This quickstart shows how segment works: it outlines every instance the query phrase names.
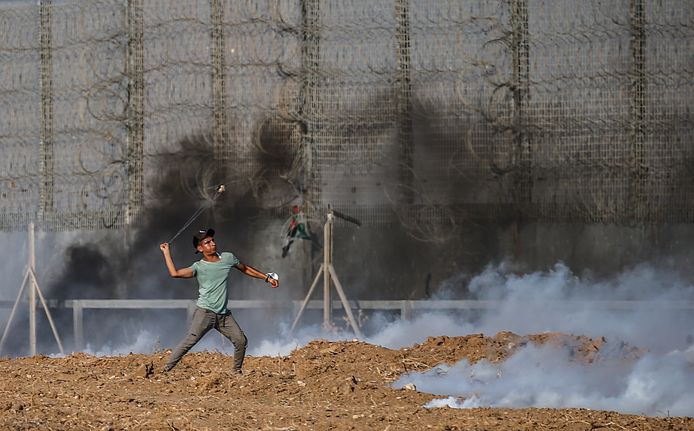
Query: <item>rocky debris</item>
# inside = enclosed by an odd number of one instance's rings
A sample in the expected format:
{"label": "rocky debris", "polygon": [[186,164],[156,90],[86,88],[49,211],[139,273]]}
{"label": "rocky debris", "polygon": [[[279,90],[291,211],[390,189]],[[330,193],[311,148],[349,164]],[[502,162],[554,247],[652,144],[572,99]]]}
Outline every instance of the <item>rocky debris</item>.
{"label": "rocky debris", "polygon": [[137,377],[143,378],[147,378],[151,377],[154,372],[154,366],[152,362],[147,362],[149,363],[140,364],[142,365],[138,366],[134,374]]}

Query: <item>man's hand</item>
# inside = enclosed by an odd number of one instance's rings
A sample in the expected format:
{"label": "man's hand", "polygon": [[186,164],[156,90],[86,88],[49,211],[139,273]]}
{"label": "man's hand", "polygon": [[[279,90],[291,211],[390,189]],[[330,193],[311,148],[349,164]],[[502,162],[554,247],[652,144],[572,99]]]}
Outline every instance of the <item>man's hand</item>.
{"label": "man's hand", "polygon": [[273,272],[271,272],[266,274],[266,276],[265,281],[271,284],[271,287],[274,288],[278,287],[279,283],[279,275]]}
{"label": "man's hand", "polygon": [[174,264],[170,252],[170,248],[168,243],[162,243],[159,247],[163,254],[166,265],[169,273],[171,277],[176,278],[192,278],[194,275],[193,270],[190,268],[177,269]]}
{"label": "man's hand", "polygon": [[260,279],[270,284],[273,289],[279,286],[277,274],[273,273],[264,273],[252,267],[241,262],[238,262],[234,267],[246,275],[255,278]]}

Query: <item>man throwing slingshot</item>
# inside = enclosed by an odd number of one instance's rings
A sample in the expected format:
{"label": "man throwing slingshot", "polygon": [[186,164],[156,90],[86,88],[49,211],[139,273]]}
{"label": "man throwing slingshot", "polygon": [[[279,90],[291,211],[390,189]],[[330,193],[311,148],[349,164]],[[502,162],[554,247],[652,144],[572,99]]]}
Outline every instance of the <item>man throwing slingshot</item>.
{"label": "man throwing slingshot", "polygon": [[212,327],[221,333],[233,343],[235,349],[234,356],[234,371],[241,374],[247,343],[247,338],[227,308],[228,294],[227,284],[230,271],[234,268],[251,277],[261,279],[270,284],[274,288],[278,287],[279,283],[277,275],[273,273],[263,273],[243,263],[233,254],[229,252],[218,253],[214,238],[215,232],[212,228],[198,233],[193,238],[193,245],[197,253],[202,253],[202,259],[183,269],[177,269],[173,262],[168,243],[161,243],[160,247],[170,276],[174,278],[189,278],[196,277],[199,285],[199,295],[187,337],[180,343],[172,353],[163,371],[170,371],[180,360]]}

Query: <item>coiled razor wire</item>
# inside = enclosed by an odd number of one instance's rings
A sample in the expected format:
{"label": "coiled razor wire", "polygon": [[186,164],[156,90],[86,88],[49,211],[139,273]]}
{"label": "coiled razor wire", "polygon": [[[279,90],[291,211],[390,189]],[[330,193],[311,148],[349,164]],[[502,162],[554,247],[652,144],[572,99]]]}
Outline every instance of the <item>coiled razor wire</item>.
{"label": "coiled razor wire", "polygon": [[[693,141],[694,77],[691,49],[694,38],[694,13],[688,1],[479,0],[475,2],[410,0],[312,0],[268,1],[69,0],[61,2],[0,2],[0,102],[0,229],[18,229],[35,220],[50,230],[122,228],[153,193],[147,193],[159,173],[151,169],[161,157],[179,150],[179,141],[197,133],[210,137],[218,163],[235,168],[227,181],[236,191],[260,194],[262,204],[281,209],[291,196],[300,195],[308,217],[318,219],[329,205],[345,209],[368,224],[401,223],[425,236],[438,236],[472,218],[490,221],[516,217],[550,222],[659,223],[694,221]],[[289,162],[274,162],[272,154],[288,153]]]}

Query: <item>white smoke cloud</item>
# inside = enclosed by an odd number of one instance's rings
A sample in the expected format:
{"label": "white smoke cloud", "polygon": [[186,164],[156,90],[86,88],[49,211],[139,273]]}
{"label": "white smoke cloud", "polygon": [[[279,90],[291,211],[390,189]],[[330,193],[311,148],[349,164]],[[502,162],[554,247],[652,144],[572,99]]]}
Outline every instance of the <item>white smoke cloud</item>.
{"label": "white smoke cloud", "polygon": [[85,349],[85,353],[91,354],[97,356],[112,356],[123,355],[131,353],[142,354],[151,354],[161,349],[158,337],[153,333],[149,331],[142,331],[137,334],[135,340],[131,343],[123,343],[115,345],[102,345],[97,347],[88,344]]}
{"label": "white smoke cloud", "polygon": [[503,265],[491,266],[470,281],[468,289],[477,295],[478,299],[491,299],[500,301],[499,308],[487,312],[475,324],[476,331],[491,334],[508,330],[518,333],[565,332],[596,337],[616,338],[643,348],[664,352],[690,344],[694,331],[694,313],[685,307],[694,303],[694,288],[675,273],[659,270],[647,265],[641,265],[628,270],[609,280],[593,281],[590,276],[580,277],[575,275],[564,265],[559,263],[550,271],[519,275],[514,274]]}
{"label": "white smoke cloud", "polygon": [[[28,303],[30,284],[25,278],[30,258],[29,236],[28,230],[12,231],[13,232],[0,231],[0,244],[4,245],[0,253],[0,272],[2,276],[0,283],[0,301],[3,305],[0,309],[0,335],[8,328],[8,336],[0,354],[16,354],[9,348],[14,337],[25,341],[28,327],[20,325],[26,322],[28,314]],[[50,280],[62,271],[64,267],[63,251],[71,244],[75,243],[78,235],[74,232],[46,232],[36,229],[34,233],[34,268],[40,290],[44,297],[51,299]],[[20,301],[11,322],[9,321],[13,304],[19,297]],[[39,319],[43,318],[43,310],[39,301],[37,304]],[[24,282],[24,290],[20,291]]]}
{"label": "white smoke cloud", "polygon": [[[393,349],[401,348],[425,341],[427,337],[443,335],[450,336],[463,336],[475,332],[474,326],[467,322],[450,314],[441,314],[428,313],[415,316],[412,320],[384,322],[382,325],[378,325],[383,329],[369,337],[365,340],[373,344],[379,345]],[[374,318],[381,320],[385,320],[384,316],[378,315]]]}
{"label": "white smoke cloud", "polygon": [[[26,232],[0,232],[0,243],[4,245],[5,249],[1,252],[0,269],[3,275],[3,279],[0,283],[0,301],[7,301],[11,302],[15,301],[20,289],[27,266],[28,260],[28,236]],[[6,309],[0,309],[0,316],[6,313],[9,317],[10,308]],[[0,318],[0,323],[5,323],[4,319]]]}
{"label": "white smoke cloud", "polygon": [[694,340],[694,287],[675,273],[656,269],[648,265],[641,265],[627,270],[608,280],[595,281],[589,276],[580,277],[574,274],[563,263],[558,263],[550,271],[517,275],[504,264],[488,267],[481,273],[471,278],[465,287],[479,300],[495,301],[496,306],[487,310],[429,313],[416,314],[410,321],[389,321],[378,315],[371,318],[377,320],[379,331],[368,338],[369,342],[392,348],[398,348],[423,341],[429,336],[443,335],[456,336],[477,333],[492,335],[502,331],[510,331],[520,334],[559,332],[621,340],[635,346],[665,353],[678,348],[685,348]]}
{"label": "white smoke cloud", "polygon": [[256,356],[287,356],[293,351],[302,347],[314,340],[321,339],[332,341],[339,341],[354,338],[351,334],[343,332],[324,332],[321,325],[314,325],[299,327],[294,333],[290,334],[289,331],[290,325],[283,323],[279,329],[280,336],[276,338],[264,339],[260,340],[257,346],[253,346],[248,349],[248,354]]}
{"label": "white smoke cloud", "polygon": [[[455,408],[481,407],[580,407],[652,415],[690,415],[694,414],[694,355],[692,336],[694,329],[694,314],[690,308],[694,297],[694,288],[676,273],[657,269],[649,265],[640,265],[625,271],[612,279],[596,281],[588,275],[578,277],[560,262],[550,271],[517,275],[504,265],[487,267],[482,273],[472,278],[467,288],[480,299],[499,301],[498,306],[471,320],[449,317],[447,321],[432,315],[420,316],[416,321],[393,325],[383,330],[391,341],[417,327],[415,338],[420,338],[421,328],[431,321],[440,332],[440,321],[445,321],[446,333],[430,335],[453,335],[464,327],[464,332],[493,335],[500,331],[512,331],[519,334],[564,332],[594,337],[605,336],[609,342],[601,351],[604,360],[591,364],[582,364],[569,360],[568,352],[551,347],[530,346],[520,350],[502,364],[494,364],[484,361],[471,365],[464,360],[450,368],[440,367],[425,373],[403,376],[395,386],[414,383],[419,390],[450,397],[431,401],[426,407],[448,406]],[[619,344],[621,340],[651,351],[635,363],[621,362]],[[639,301],[635,303],[613,302],[609,301]],[[403,338],[397,344],[407,344]]]}
{"label": "white smoke cloud", "polygon": [[[325,332],[320,325],[314,325],[298,328],[293,334],[289,334],[289,325],[285,322],[279,324],[278,337],[255,339],[250,336],[247,354],[251,356],[265,356],[276,357],[287,356],[293,351],[302,347],[314,340],[321,339],[332,341],[337,341],[353,339],[353,335],[342,332]],[[175,345],[164,346],[156,333],[151,331],[140,331],[132,342],[109,345],[104,345],[97,347],[88,344],[84,352],[100,356],[122,355],[130,353],[136,353],[149,354],[166,349],[174,349]],[[216,330],[211,330],[189,351],[194,352],[218,352],[228,355],[233,355],[234,348],[232,343]],[[181,331],[177,341],[183,340],[187,333]]]}
{"label": "white smoke cloud", "polygon": [[[302,347],[316,339],[324,339],[330,341],[337,341],[354,338],[344,333],[325,333],[320,326],[316,325],[299,328],[295,333],[290,335],[287,323],[281,323],[279,330],[280,336],[273,338],[266,338],[258,340],[249,339],[249,345],[247,349],[247,354],[253,356],[264,356],[277,357],[289,355],[292,351]],[[136,334],[134,340],[123,343],[95,346],[88,343],[83,352],[98,356],[105,356],[124,355],[132,353],[150,354],[167,349],[173,349],[176,345],[164,346],[156,331],[144,330]],[[218,352],[228,355],[233,355],[234,349],[233,344],[220,333],[211,329],[189,352]],[[186,337],[186,332],[180,332],[179,341]]]}
{"label": "white smoke cloud", "polygon": [[[94,356],[117,356],[126,355],[131,353],[138,354],[152,354],[162,350],[158,337],[150,331],[142,331],[136,334],[135,340],[131,342],[114,344],[107,343],[96,346],[88,342],[82,352]],[[56,353],[47,355],[53,358],[61,358],[66,356],[69,352],[64,354]]]}
{"label": "white smoke cloud", "polygon": [[588,408],[638,414],[688,416],[694,415],[694,394],[690,391],[694,382],[694,363],[692,359],[694,348],[690,347],[687,352],[674,351],[665,355],[649,354],[632,364],[616,359],[599,361],[591,364],[582,364],[571,361],[567,351],[555,347],[530,345],[521,349],[503,363],[493,364],[485,360],[471,365],[465,359],[451,367],[441,366],[423,373],[414,373],[402,376],[394,387],[401,387],[408,383],[414,383],[419,391],[440,395],[448,395],[448,398],[433,400],[424,407],[432,408],[446,406],[455,408],[502,407]]}

